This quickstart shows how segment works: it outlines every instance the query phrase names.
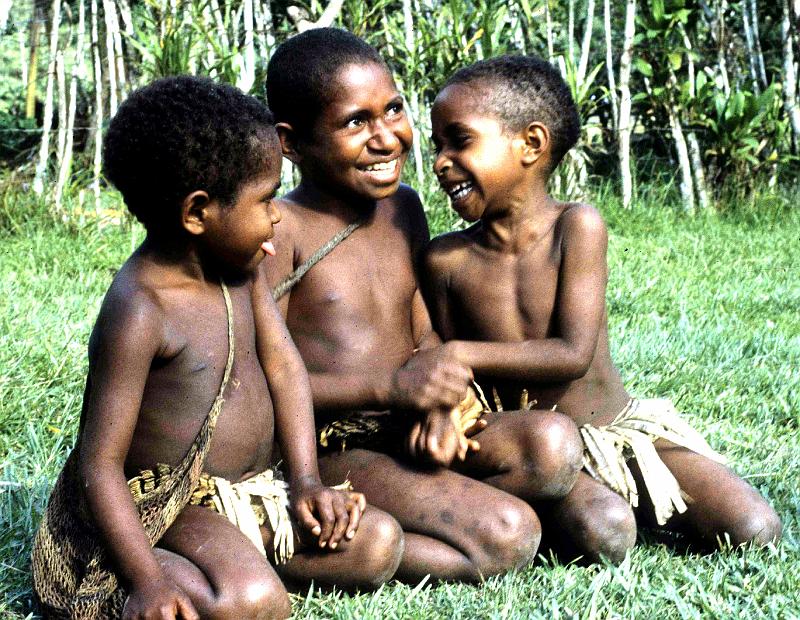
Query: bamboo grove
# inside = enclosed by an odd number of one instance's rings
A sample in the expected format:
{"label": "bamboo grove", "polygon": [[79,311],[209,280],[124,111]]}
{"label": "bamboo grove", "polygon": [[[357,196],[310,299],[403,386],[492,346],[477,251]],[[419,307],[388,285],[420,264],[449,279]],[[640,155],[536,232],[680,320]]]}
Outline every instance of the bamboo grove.
{"label": "bamboo grove", "polygon": [[659,178],[676,184],[686,211],[713,209],[724,191],[745,195],[758,184],[775,185],[795,175],[800,134],[797,65],[800,0],[623,0],[330,0],[330,4],[290,5],[284,0],[0,0],[0,22],[2,63],[0,97],[0,153],[4,167],[29,178],[32,190],[46,198],[56,214],[66,217],[64,193],[79,190],[91,208],[101,209],[101,145],[104,128],[130,90],[160,76],[188,73],[209,75],[263,96],[265,66],[276,44],[302,29],[330,24],[348,28],[378,48],[395,71],[399,88],[406,96],[416,138],[409,175],[425,196],[435,190],[430,170],[429,109],[438,87],[458,66],[501,53],[536,53],[557,65],[573,92],[584,125],[580,145],[571,152],[555,180],[554,192],[578,197],[590,176],[614,181],[626,206],[632,205],[639,179]]}

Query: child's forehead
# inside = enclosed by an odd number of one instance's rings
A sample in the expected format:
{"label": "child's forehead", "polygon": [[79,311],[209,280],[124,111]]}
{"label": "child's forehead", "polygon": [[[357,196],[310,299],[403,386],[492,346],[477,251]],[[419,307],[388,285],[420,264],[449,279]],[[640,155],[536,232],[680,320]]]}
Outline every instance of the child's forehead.
{"label": "child's forehead", "polygon": [[345,106],[359,102],[377,91],[393,96],[397,91],[393,76],[387,67],[375,62],[353,62],[342,65],[336,72],[329,86],[324,110],[335,106]]}
{"label": "child's forehead", "polygon": [[456,83],[447,86],[437,95],[432,110],[432,117],[433,125],[443,127],[454,122],[464,121],[468,119],[472,121],[482,120],[503,122],[487,103],[485,90],[470,83]]}

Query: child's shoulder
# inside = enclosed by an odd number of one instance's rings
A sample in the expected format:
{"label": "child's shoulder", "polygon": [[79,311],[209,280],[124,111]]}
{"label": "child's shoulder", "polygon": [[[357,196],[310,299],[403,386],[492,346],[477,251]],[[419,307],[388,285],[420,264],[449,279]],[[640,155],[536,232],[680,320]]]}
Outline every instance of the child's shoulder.
{"label": "child's shoulder", "polygon": [[559,203],[560,212],[557,217],[556,228],[562,241],[567,241],[573,238],[583,241],[596,239],[605,243],[607,239],[607,228],[601,214],[594,206],[584,203],[572,202],[568,203]]}
{"label": "child's shoulder", "polygon": [[425,264],[431,271],[445,271],[456,265],[463,259],[464,255],[476,242],[476,234],[480,225],[479,221],[465,229],[448,232],[437,236],[428,243],[425,253]]}

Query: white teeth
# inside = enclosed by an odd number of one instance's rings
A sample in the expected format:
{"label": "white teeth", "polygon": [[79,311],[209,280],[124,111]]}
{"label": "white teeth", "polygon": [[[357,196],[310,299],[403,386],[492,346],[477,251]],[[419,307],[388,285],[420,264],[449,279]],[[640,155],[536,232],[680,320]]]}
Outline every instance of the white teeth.
{"label": "white teeth", "polygon": [[448,195],[450,196],[451,200],[455,201],[459,200],[463,198],[471,191],[472,187],[472,183],[468,182],[463,182],[454,186],[447,191]]}
{"label": "white teeth", "polygon": [[397,158],[388,162],[377,163],[365,167],[364,170],[372,172],[373,171],[385,171],[394,170],[397,164]]}

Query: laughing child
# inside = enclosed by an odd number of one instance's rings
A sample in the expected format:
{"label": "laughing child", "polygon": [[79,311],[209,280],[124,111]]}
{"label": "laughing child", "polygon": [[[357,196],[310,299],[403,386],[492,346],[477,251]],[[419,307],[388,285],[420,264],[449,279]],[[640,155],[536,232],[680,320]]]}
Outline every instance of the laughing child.
{"label": "laughing child", "polygon": [[375,504],[398,519],[405,532],[405,552],[396,577],[414,582],[429,574],[436,579],[477,580],[532,561],[539,542],[539,519],[523,499],[563,496],[572,486],[580,466],[580,438],[576,427],[566,416],[544,411],[541,416],[486,415],[474,437],[481,449],[467,453],[465,439],[450,415],[466,394],[472,373],[453,357],[434,333],[418,287],[417,260],[430,235],[417,194],[399,181],[413,138],[402,98],[385,63],[372,47],[348,32],[331,28],[310,30],[281,44],[268,67],[267,90],[285,155],[301,172],[301,183],[280,201],[284,218],[275,240],[278,257],[267,266],[288,326],[309,371],[320,442],[320,469],[324,482],[345,476]]}
{"label": "laughing child", "polygon": [[[77,443],[56,483],[33,547],[34,588],[46,614],[57,617],[194,618],[201,617],[280,618],[290,615],[289,599],[278,576],[352,586],[372,585],[392,576],[402,549],[401,530],[391,518],[375,509],[363,514],[364,496],[323,486],[317,470],[311,398],[306,371],[256,265],[275,252],[271,240],[280,215],[273,199],[279,186],[280,149],[269,109],[236,89],[199,78],[185,76],[160,80],[132,94],[112,120],[104,145],[105,176],[120,190],[130,211],[146,226],[146,238],[116,274],[103,303],[89,343],[89,366]],[[288,476],[288,485],[274,469],[273,442],[276,438]]]}
{"label": "laughing child", "polygon": [[639,518],[672,528],[680,528],[709,541],[727,534],[734,545],[752,541],[765,544],[778,538],[782,529],[778,517],[757,491],[722,464],[722,459],[676,412],[668,399],[631,399],[609,355],[605,301],[607,229],[599,213],[589,205],[556,201],[546,193],[549,176],[579,136],[579,118],[568,88],[554,67],[540,59],[520,56],[489,59],[456,72],[439,94],[432,109],[433,138],[437,152],[435,174],[459,215],[472,226],[434,239],[426,252],[424,288],[434,325],[455,358],[471,368],[499,408],[535,402],[537,407],[566,412],[579,426],[584,445],[584,469],[568,497],[540,509],[546,535],[562,530],[566,547],[595,560],[600,554],[618,563],[636,540],[635,506]]}

